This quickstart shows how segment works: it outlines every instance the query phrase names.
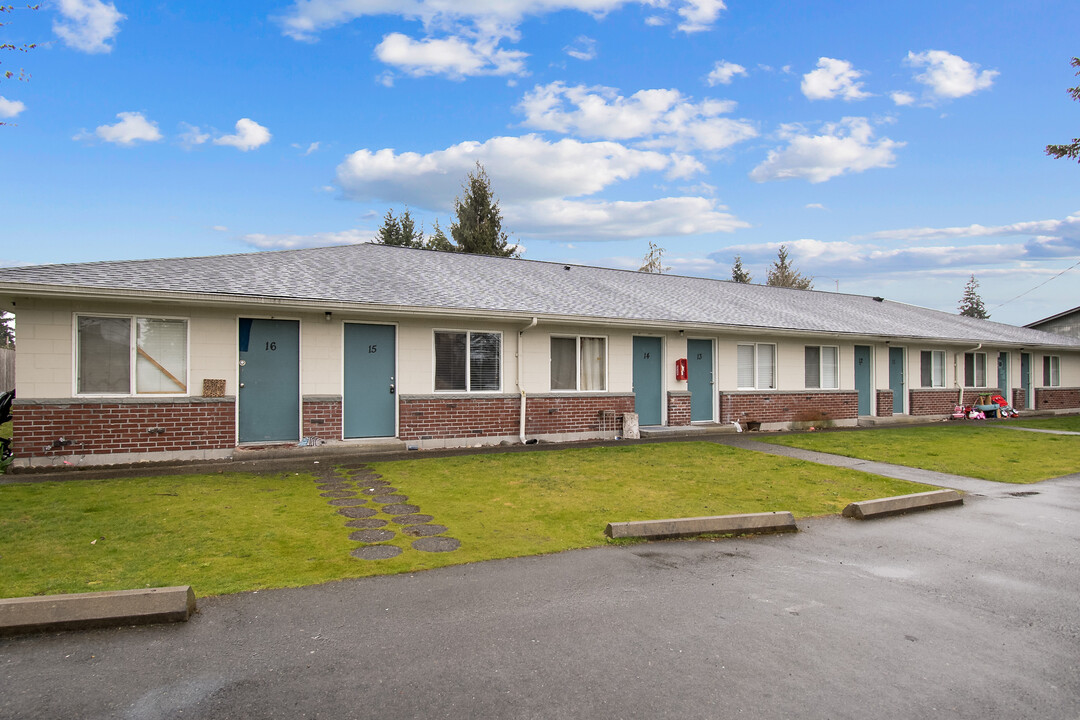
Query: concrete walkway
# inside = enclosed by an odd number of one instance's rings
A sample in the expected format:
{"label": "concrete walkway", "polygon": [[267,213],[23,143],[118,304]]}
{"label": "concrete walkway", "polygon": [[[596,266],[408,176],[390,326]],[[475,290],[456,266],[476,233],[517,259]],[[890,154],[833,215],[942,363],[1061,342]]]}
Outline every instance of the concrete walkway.
{"label": "concrete walkway", "polygon": [[1015,490],[1018,485],[984,480],[922,469],[819,452],[773,444],[752,439],[744,435],[710,437],[712,441],[752,451],[802,460],[819,464],[852,469],[892,478],[963,491],[968,494],[993,496]]}
{"label": "concrete walkway", "polygon": [[1058,435],[1071,435],[1075,436],[1080,435],[1080,432],[1049,429],[1033,428],[1011,425],[996,425],[997,428],[1012,430],[1039,433]]}

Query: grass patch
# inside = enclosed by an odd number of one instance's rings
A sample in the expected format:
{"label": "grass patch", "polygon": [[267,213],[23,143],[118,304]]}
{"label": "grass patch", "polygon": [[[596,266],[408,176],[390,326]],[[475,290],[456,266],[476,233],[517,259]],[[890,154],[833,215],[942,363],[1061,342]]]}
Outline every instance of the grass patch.
{"label": "grass patch", "polygon": [[1022,427],[1068,431],[1073,432],[1080,432],[1080,416],[1060,416],[1058,417],[1039,419],[1027,419],[1021,418],[1008,421],[1011,424]]}
{"label": "grass patch", "polygon": [[766,442],[862,459],[889,463],[994,481],[1013,483],[1032,483],[1080,471],[1080,438],[1008,431],[989,426],[943,424],[931,427],[877,429],[761,438]]}
{"label": "grass patch", "polygon": [[348,554],[359,544],[347,539],[351,531],[306,475],[260,476],[237,474],[192,475],[142,479],[86,480],[0,486],[0,597],[191,584],[200,596],[316,583],[350,577],[405,572],[467,562],[544,553],[606,544],[603,529],[608,521],[789,510],[799,517],[836,513],[852,501],[927,490],[926,486],[708,443],[681,443],[397,461],[372,464],[374,469],[463,544],[453,553],[425,554],[410,548],[411,538],[399,533],[391,542],[405,549],[399,557],[383,561],[359,561]]}

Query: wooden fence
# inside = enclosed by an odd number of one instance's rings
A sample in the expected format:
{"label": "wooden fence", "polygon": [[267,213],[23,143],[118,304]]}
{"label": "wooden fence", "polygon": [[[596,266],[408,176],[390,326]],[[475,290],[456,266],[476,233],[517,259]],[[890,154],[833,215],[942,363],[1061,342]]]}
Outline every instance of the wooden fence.
{"label": "wooden fence", "polygon": [[11,349],[4,348],[0,348],[0,393],[6,392],[15,388],[15,365],[16,351]]}

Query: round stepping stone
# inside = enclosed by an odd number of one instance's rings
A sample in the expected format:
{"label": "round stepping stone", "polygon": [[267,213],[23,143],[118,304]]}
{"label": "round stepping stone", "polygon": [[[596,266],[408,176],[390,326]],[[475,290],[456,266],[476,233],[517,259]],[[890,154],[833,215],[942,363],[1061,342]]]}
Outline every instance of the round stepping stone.
{"label": "round stepping stone", "polygon": [[350,483],[338,482],[334,482],[330,483],[326,483],[317,485],[317,489],[324,491],[335,490],[350,490],[354,488]]}
{"label": "round stepping stone", "polygon": [[330,490],[320,493],[320,497],[335,498],[340,498],[355,497],[355,492],[350,490],[342,489]]}
{"label": "round stepping stone", "polygon": [[364,471],[352,474],[352,479],[358,482],[372,482],[379,481],[382,477],[380,474]]}
{"label": "round stepping stone", "polygon": [[390,504],[382,506],[381,511],[384,513],[392,516],[409,514],[418,512],[420,508],[418,506],[409,504]]}
{"label": "round stepping stone", "polygon": [[338,513],[346,517],[359,519],[372,517],[377,513],[374,509],[367,507],[348,507],[337,510]]}
{"label": "round stepping stone", "polygon": [[450,552],[460,548],[460,542],[454,538],[442,537],[426,537],[417,540],[412,543],[412,547],[418,551],[427,552]]}
{"label": "round stepping stone", "polygon": [[375,529],[380,528],[386,525],[387,521],[376,518],[366,518],[362,519],[351,520],[345,523],[345,527],[365,529]]}
{"label": "round stepping stone", "polygon": [[371,560],[389,559],[397,556],[402,552],[401,548],[391,545],[369,545],[355,549],[351,553],[352,556],[360,559]]}
{"label": "round stepping stone", "polygon": [[395,494],[391,495],[378,495],[373,498],[376,503],[381,504],[390,504],[407,502],[408,498],[407,496],[399,494]]}
{"label": "round stepping stone", "polygon": [[403,515],[392,518],[391,522],[405,526],[427,523],[434,519],[433,516],[424,514],[409,514],[407,515]]}
{"label": "round stepping stone", "polygon": [[411,525],[404,528],[402,532],[407,535],[415,537],[425,537],[438,535],[448,530],[445,526],[434,524],[420,524],[418,525]]}
{"label": "round stepping stone", "polygon": [[393,531],[378,529],[366,529],[353,532],[349,535],[349,539],[355,541],[369,543],[375,543],[391,539],[396,535]]}
{"label": "round stepping stone", "polygon": [[370,486],[366,486],[361,489],[361,493],[368,495],[378,495],[392,493],[396,492],[396,488],[390,487],[384,481],[382,485],[372,484]]}
{"label": "round stepping stone", "polygon": [[343,507],[353,507],[365,505],[367,502],[367,498],[359,498],[353,497],[351,498],[338,498],[329,500],[328,503],[331,505]]}

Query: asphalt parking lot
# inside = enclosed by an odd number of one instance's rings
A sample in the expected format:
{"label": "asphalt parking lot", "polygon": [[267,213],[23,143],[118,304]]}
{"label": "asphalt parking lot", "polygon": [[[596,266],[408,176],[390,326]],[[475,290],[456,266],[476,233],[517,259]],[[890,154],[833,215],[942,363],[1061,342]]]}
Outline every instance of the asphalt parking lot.
{"label": "asphalt parking lot", "polygon": [[1080,718],[1080,475],[1028,486],[1001,485],[969,496],[962,507],[865,522],[834,517],[801,520],[799,534],[709,541],[649,543],[455,567],[412,575],[347,581],[321,586],[200,599],[198,614],[187,624],[60,633],[0,640],[0,718],[825,718]]}

